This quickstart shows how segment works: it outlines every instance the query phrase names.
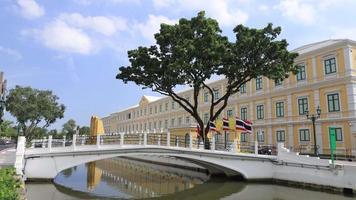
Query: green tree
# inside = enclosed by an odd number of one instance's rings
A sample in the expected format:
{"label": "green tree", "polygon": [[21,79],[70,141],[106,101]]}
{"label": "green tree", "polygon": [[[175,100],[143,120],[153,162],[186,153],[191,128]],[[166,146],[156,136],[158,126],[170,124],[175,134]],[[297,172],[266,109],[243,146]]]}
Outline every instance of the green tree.
{"label": "green tree", "polygon": [[90,135],[90,127],[86,126],[82,126],[81,128],[80,126],[79,133],[81,135]]}
{"label": "green tree", "polygon": [[17,133],[16,127],[14,126],[12,121],[4,120],[3,123],[0,124],[0,137],[10,137],[12,138],[16,137]]}
{"label": "green tree", "polygon": [[[35,135],[39,134],[33,131],[37,128],[41,128],[45,129],[51,124],[55,122],[59,118],[63,118],[65,107],[64,105],[58,103],[58,97],[48,90],[42,90],[34,89],[30,87],[26,87],[16,86],[15,88],[10,90],[8,95],[6,99],[6,109],[16,118],[20,128],[23,134],[27,139],[29,141],[33,139]],[[39,131],[38,129],[35,131]]]}
{"label": "green tree", "polygon": [[[283,39],[278,41],[277,37],[281,31],[280,27],[273,28],[272,23],[261,29],[249,28],[238,24],[233,30],[236,36],[235,41],[231,42],[222,34],[217,21],[206,17],[204,12],[199,12],[197,16],[190,19],[181,18],[178,24],[174,25],[161,24],[160,31],[155,36],[156,44],[148,47],[141,47],[128,51],[130,66],[121,66],[116,77],[125,83],[132,82],[159,93],[170,97],[176,102],[187,112],[192,115],[201,128],[199,134],[209,147],[206,136],[209,131],[209,123],[204,124],[199,112],[199,95],[202,89],[210,94],[209,121],[214,121],[225,108],[230,97],[239,91],[240,86],[251,80],[260,76],[265,76],[271,79],[285,79],[291,72],[296,73],[298,67],[293,64],[296,53],[290,53],[287,49],[288,43]],[[214,89],[205,82],[215,75],[220,75],[226,77],[226,87],[219,96],[215,96]],[[180,85],[192,87],[193,97],[188,99],[185,95],[176,92],[175,88]]]}
{"label": "green tree", "polygon": [[66,135],[67,138],[71,138],[73,135],[74,134],[75,134],[77,126],[75,120],[71,119],[70,119],[65,123],[63,125],[62,132],[65,136]]}

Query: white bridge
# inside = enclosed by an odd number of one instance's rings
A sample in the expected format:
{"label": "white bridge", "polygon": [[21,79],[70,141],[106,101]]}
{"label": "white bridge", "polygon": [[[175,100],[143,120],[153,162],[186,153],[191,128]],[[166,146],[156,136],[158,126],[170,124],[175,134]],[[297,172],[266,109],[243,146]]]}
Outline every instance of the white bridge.
{"label": "white bridge", "polygon": [[[225,151],[219,150],[219,146],[213,136],[210,150],[203,149],[197,140],[188,135],[184,138],[183,142],[176,137],[172,136],[168,133],[119,134],[111,136],[106,135],[94,137],[78,137],[76,134],[71,141],[61,140],[55,140],[50,136],[47,140],[36,141],[32,142],[31,147],[26,149],[26,141],[24,137],[19,137],[16,155],[15,167],[18,173],[28,179],[54,179],[58,173],[65,169],[89,162],[104,159],[122,156],[128,157],[138,155],[160,155],[174,157],[181,159],[187,160],[207,168],[211,174],[218,173],[223,173],[229,176],[239,175],[248,180],[266,179],[288,181],[320,186],[321,187],[334,188],[339,190],[356,191],[356,163],[344,165],[340,164],[334,165],[330,164],[328,160],[305,156],[301,156],[284,148],[282,143],[278,145],[277,155],[259,155],[257,142],[246,150],[235,141],[229,143],[229,151]],[[41,148],[33,148],[37,146],[41,146]]]}

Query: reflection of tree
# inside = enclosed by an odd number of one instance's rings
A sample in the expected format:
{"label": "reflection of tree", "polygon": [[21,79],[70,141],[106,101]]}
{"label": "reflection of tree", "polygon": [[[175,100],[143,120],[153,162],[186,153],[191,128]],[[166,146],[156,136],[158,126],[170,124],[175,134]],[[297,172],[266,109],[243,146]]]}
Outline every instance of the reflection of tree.
{"label": "reflection of tree", "polygon": [[71,176],[73,172],[73,168],[69,168],[62,171],[63,176],[67,178]]}

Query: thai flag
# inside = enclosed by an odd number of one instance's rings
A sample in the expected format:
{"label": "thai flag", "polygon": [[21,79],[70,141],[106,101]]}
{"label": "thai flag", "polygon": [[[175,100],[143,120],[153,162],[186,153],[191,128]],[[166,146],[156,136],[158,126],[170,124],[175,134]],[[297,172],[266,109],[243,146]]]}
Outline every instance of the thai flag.
{"label": "thai flag", "polygon": [[240,119],[237,117],[236,118],[236,130],[239,130],[246,131],[245,125],[245,121]]}
{"label": "thai flag", "polygon": [[210,121],[209,124],[209,130],[217,132],[215,131],[217,131],[215,123]]}
{"label": "thai flag", "polygon": [[230,130],[229,125],[229,120],[225,118],[223,118],[223,129],[224,131],[229,130]]}
{"label": "thai flag", "polygon": [[252,133],[252,122],[247,120],[245,120],[244,123],[244,125],[246,132],[251,133]]}

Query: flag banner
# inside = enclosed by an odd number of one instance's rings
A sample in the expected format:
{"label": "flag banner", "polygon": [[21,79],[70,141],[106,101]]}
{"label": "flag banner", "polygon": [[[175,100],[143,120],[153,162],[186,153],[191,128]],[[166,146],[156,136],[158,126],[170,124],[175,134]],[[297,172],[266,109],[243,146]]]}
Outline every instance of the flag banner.
{"label": "flag banner", "polygon": [[247,120],[244,120],[244,125],[246,132],[251,133],[252,133],[252,122]]}
{"label": "flag banner", "polygon": [[215,123],[210,121],[209,124],[209,130],[217,132],[215,131],[217,131]]}
{"label": "flag banner", "polygon": [[200,129],[200,127],[198,123],[196,127],[197,139],[199,137]]}
{"label": "flag banner", "polygon": [[245,124],[245,122],[237,117],[236,118],[236,130],[239,130],[246,131]]}
{"label": "flag banner", "polygon": [[223,118],[223,127],[222,127],[224,131],[229,130],[230,130],[229,125],[229,120],[225,118]]}

